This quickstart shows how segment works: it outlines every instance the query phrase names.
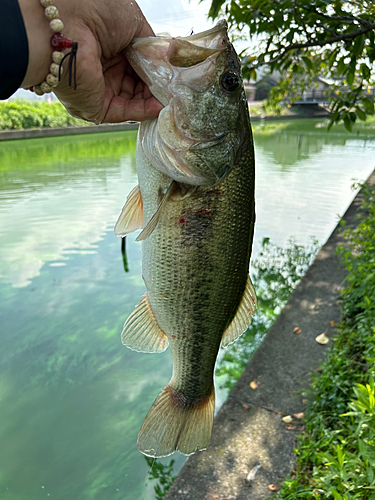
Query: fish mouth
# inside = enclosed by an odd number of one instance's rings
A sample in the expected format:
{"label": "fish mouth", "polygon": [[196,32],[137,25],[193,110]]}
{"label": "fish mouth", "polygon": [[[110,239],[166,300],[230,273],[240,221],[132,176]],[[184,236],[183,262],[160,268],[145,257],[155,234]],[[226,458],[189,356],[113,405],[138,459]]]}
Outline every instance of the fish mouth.
{"label": "fish mouth", "polygon": [[155,36],[157,37],[134,38],[129,46],[125,50],[125,54],[131,65],[142,79],[148,86],[152,94],[165,106],[169,103],[173,96],[171,88],[172,81],[178,76],[179,69],[188,68],[207,62],[212,69],[201,73],[209,77],[208,73],[213,73],[214,63],[218,55],[227,49],[229,42],[227,31],[227,22],[223,19],[212,28],[201,33],[185,37]]}

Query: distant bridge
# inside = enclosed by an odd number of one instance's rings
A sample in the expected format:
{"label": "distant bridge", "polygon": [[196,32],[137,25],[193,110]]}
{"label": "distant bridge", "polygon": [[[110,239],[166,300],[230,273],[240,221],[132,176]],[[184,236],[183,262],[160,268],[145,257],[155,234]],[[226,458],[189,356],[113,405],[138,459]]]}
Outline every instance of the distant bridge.
{"label": "distant bridge", "polygon": [[[337,97],[339,94],[330,90],[330,89],[325,90],[313,89],[303,93],[301,99],[292,103],[297,105],[306,104],[328,104],[331,98]],[[375,96],[375,87],[369,90],[368,96]],[[345,95],[349,91],[345,90],[341,90],[340,94]]]}

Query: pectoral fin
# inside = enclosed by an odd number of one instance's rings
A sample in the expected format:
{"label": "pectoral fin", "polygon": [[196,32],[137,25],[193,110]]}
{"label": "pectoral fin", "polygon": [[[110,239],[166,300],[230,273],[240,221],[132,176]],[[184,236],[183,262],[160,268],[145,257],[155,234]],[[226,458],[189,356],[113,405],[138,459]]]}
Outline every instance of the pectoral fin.
{"label": "pectoral fin", "polygon": [[132,232],[138,229],[143,229],[143,203],[139,185],[137,185],[130,193],[127,198],[125,204],[119,217],[117,221],[114,229],[115,235],[123,237]]}
{"label": "pectoral fin", "polygon": [[172,181],[163,197],[163,198],[158,207],[155,213],[147,224],[146,226],[136,239],[136,241],[140,241],[144,240],[150,236],[156,227],[160,217],[162,211],[169,197],[173,192],[177,184],[176,181]]}
{"label": "pectoral fin", "polygon": [[151,353],[162,352],[166,350],[168,346],[168,339],[166,335],[159,326],[154,316],[146,293],[141,301],[136,305],[135,309],[125,322],[121,337],[122,343],[129,348],[135,351],[147,353]]}
{"label": "pectoral fin", "polygon": [[251,281],[250,276],[248,276],[245,291],[235,316],[230,324],[224,332],[221,343],[221,347],[225,348],[239,338],[247,329],[251,322],[250,314],[254,315],[257,302],[255,291]]}

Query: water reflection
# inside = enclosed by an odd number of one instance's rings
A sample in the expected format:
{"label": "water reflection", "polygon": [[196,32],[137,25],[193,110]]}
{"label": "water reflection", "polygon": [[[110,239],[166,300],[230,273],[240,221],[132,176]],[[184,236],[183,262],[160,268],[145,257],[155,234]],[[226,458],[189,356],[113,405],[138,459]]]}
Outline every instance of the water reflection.
{"label": "water reflection", "polygon": [[162,500],[164,496],[169,489],[173,482],[176,477],[174,474],[174,467],[175,461],[174,459],[170,460],[166,463],[164,463],[159,459],[152,458],[145,456],[145,460],[149,467],[148,479],[152,482],[155,494],[155,500]]}
{"label": "water reflection", "polygon": [[[116,133],[4,142],[0,150],[0,445],[0,498],[6,500],[36,500],[47,495],[62,500],[127,500],[155,498],[154,486],[148,479],[149,467],[135,445],[138,431],[150,406],[172,372],[170,354],[135,354],[121,345],[120,334],[124,322],[145,290],[141,274],[141,245],[130,234],[120,256],[121,242],[113,235],[113,227],[128,194],[137,183],[135,163],[135,132]],[[306,120],[303,124],[287,123],[273,131],[261,126],[255,128],[257,167],[257,220],[253,260],[258,258],[264,236],[283,248],[292,234],[298,245],[307,244],[312,234],[323,243],[335,225],[337,213],[342,213],[353,196],[350,187],[353,177],[366,178],[374,166],[374,141],[332,135],[327,143],[325,129],[315,127],[319,122]],[[299,157],[295,160],[298,134],[304,126]],[[226,397],[227,389],[218,390],[218,405]],[[176,455],[175,469],[180,468],[184,458]],[[218,378],[225,386],[225,374]],[[240,351],[232,355],[241,358]]]}
{"label": "water reflection", "polygon": [[369,147],[375,150],[375,145],[373,142],[375,138],[375,123],[369,124],[358,124],[354,134],[347,132],[343,126],[337,126],[327,133],[328,120],[294,120],[296,121],[266,122],[253,126],[256,146],[267,152],[268,157],[273,159],[276,164],[282,167],[282,170],[289,171],[291,166],[297,165],[302,161],[320,154],[327,148],[329,151],[331,146],[343,148],[354,140],[357,148]]}
{"label": "water reflection", "polygon": [[125,273],[129,272],[129,268],[128,263],[126,251],[126,236],[121,238],[121,251],[124,269]]}

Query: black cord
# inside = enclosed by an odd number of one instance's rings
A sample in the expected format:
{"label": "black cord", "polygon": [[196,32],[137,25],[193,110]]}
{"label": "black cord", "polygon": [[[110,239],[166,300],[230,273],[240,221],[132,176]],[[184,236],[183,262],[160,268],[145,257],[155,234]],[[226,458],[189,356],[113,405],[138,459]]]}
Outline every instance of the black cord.
{"label": "black cord", "polygon": [[61,75],[62,67],[63,63],[67,57],[69,57],[68,70],[69,82],[69,86],[73,85],[72,84],[72,74],[73,72],[74,89],[75,91],[77,87],[76,78],[76,65],[78,46],[78,42],[73,42],[72,44],[72,48],[71,52],[70,52],[64,56],[59,65],[59,82],[61,79]]}

